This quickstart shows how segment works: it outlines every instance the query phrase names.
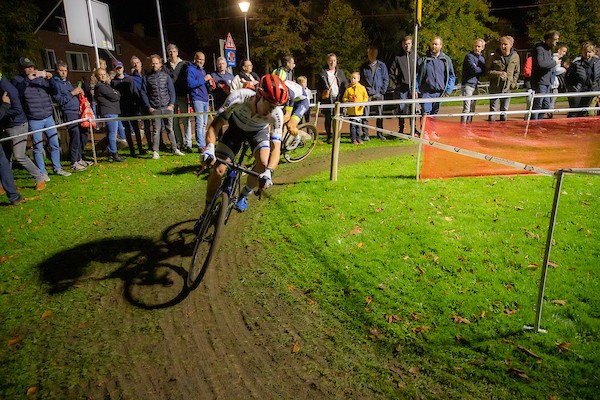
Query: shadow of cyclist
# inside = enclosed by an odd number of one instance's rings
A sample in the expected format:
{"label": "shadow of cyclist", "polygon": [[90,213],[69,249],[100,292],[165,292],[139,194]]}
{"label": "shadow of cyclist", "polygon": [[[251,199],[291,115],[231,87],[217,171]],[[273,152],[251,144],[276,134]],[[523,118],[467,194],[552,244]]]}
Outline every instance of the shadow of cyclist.
{"label": "shadow of cyclist", "polygon": [[42,281],[48,285],[48,292],[52,294],[62,293],[74,287],[83,287],[92,283],[112,279],[121,279],[124,283],[124,298],[136,307],[147,309],[165,308],[178,304],[190,294],[185,284],[187,270],[180,266],[188,261],[191,255],[194,237],[192,230],[193,221],[183,221],[166,228],[160,239],[156,241],[143,237],[127,237],[104,239],[78,245],[58,253],[47,259],[38,266]]}

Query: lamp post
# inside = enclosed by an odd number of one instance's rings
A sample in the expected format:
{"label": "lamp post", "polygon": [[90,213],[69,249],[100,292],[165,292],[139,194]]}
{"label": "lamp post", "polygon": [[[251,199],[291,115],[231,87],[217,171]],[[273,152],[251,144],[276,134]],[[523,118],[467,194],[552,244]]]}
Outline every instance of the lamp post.
{"label": "lamp post", "polygon": [[250,2],[243,1],[245,2],[242,2],[238,3],[239,5],[240,10],[244,13],[245,29],[246,49],[246,57],[250,60],[249,45],[248,33],[247,14],[250,6]]}

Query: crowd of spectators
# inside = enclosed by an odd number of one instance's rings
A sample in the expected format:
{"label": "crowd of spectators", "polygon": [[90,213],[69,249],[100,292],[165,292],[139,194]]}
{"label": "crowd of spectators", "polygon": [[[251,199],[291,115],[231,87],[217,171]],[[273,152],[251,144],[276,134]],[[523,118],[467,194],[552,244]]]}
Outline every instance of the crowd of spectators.
{"label": "crowd of spectators", "polygon": [[[228,71],[226,58],[220,57],[216,60],[216,71],[209,73],[204,68],[206,56],[198,51],[191,62],[180,59],[177,45],[169,44],[166,64],[157,54],[149,56],[150,67],[146,73],[140,57],[132,56],[128,71],[122,61],[114,60],[111,72],[103,59],[88,81],[73,84],[69,81],[67,64],[62,61],[56,63],[55,73],[37,70],[33,61],[25,56],[18,60],[20,72],[10,80],[0,74],[0,93],[2,97],[2,132],[13,140],[3,142],[3,155],[9,168],[2,164],[3,180],[13,161],[27,171],[35,181],[35,190],[43,190],[50,179],[46,166],[44,146],[46,142],[53,174],[67,178],[72,173],[86,170],[92,163],[84,159],[84,149],[88,141],[87,129],[76,123],[67,126],[69,140],[70,172],[61,166],[59,135],[55,126],[53,103],[58,107],[63,123],[80,119],[82,98],[88,98],[97,117],[107,118],[155,115],[161,118],[124,121],[109,120],[105,123],[108,159],[113,162],[126,161],[118,151],[118,130],[123,131],[132,157],[146,154],[142,136],[142,126],[147,148],[156,160],[166,148],[161,133],[166,131],[172,153],[178,157],[194,150],[190,119],[179,115],[194,111],[195,147],[200,154],[204,150],[207,111],[221,107],[231,90],[254,87],[259,80],[250,59],[242,59],[236,76]],[[410,99],[414,90],[418,98],[434,99],[453,94],[457,80],[452,60],[443,50],[443,39],[437,36],[432,39],[425,54],[420,55],[414,50],[412,36],[405,36],[402,41],[402,50],[395,56],[389,69],[378,57],[378,48],[373,45],[368,47],[366,60],[357,71],[352,71],[350,83],[333,52],[328,54],[326,64],[319,74],[317,84],[317,101],[327,105],[337,102],[366,102],[365,107],[354,107],[351,111],[354,122],[366,124],[362,116],[376,114],[376,127],[383,128],[383,106],[370,107],[368,102],[382,100],[392,86],[394,99]],[[589,42],[583,45],[578,56],[569,61],[567,57],[568,47],[559,43],[560,32],[548,31],[540,42],[535,44],[532,56],[524,62],[524,71],[521,75],[521,61],[511,36],[501,36],[498,48],[485,57],[485,40],[474,38],[472,51],[465,55],[460,79],[461,95],[472,97],[483,79],[489,79],[489,94],[509,93],[517,88],[517,82],[522,75],[530,88],[538,94],[565,92],[587,92],[600,90],[600,60],[597,47]],[[549,110],[555,108],[555,97],[536,97],[532,105],[531,119],[553,118]],[[488,121],[506,121],[510,98],[490,99]],[[290,54],[273,73],[284,80],[293,80],[295,60]],[[416,107],[403,104],[397,107],[400,134],[404,132],[406,115],[416,112]],[[367,128],[352,124],[352,142],[358,144],[370,139]],[[323,108],[325,132],[329,144],[332,140],[333,108]],[[421,104],[418,111],[423,115],[436,115],[439,111],[441,102],[430,100]],[[465,98],[461,122],[470,123],[477,101]],[[587,108],[592,104],[593,96],[568,98],[570,108]],[[27,156],[28,131],[38,131],[31,135],[33,159]],[[567,117],[586,116],[586,110],[573,110]],[[306,89],[307,79],[302,76],[296,80]],[[16,194],[7,192],[12,203],[19,201]],[[377,138],[386,140],[385,136],[377,129]]]}

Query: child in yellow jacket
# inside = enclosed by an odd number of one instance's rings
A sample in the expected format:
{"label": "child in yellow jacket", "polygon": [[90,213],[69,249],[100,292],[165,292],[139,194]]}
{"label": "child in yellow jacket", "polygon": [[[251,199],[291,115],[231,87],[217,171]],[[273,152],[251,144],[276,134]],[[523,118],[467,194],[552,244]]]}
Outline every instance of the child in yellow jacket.
{"label": "child in yellow jacket", "polygon": [[[346,89],[343,96],[343,102],[367,102],[369,98],[365,87],[359,83],[360,79],[360,72],[352,72],[350,84]],[[364,122],[361,117],[364,115],[364,106],[355,106],[346,108],[350,120],[357,122]],[[350,129],[351,139],[353,144],[362,144],[359,126],[351,122],[350,125]],[[366,127],[362,130],[366,132]]]}

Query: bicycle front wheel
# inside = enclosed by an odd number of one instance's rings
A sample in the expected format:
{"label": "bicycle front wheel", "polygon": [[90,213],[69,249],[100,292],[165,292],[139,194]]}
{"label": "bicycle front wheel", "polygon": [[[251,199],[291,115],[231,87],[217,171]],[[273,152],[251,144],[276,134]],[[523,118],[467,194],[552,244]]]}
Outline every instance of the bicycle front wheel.
{"label": "bicycle front wheel", "polygon": [[289,162],[299,162],[306,158],[312,151],[316,145],[318,135],[316,126],[309,123],[301,124],[298,128],[299,134],[295,137],[289,135],[290,137],[287,141],[282,143],[284,158]]}
{"label": "bicycle front wheel", "polygon": [[189,290],[193,290],[197,287],[206,271],[212,262],[217,252],[219,246],[222,227],[223,227],[227,213],[229,201],[228,193],[223,192],[213,202],[206,214],[202,219],[200,229],[195,240],[191,263],[186,281],[186,285]]}

